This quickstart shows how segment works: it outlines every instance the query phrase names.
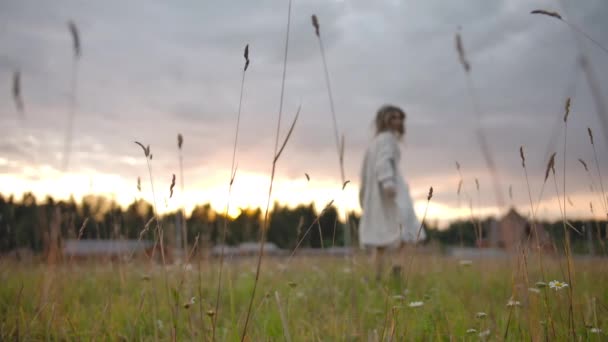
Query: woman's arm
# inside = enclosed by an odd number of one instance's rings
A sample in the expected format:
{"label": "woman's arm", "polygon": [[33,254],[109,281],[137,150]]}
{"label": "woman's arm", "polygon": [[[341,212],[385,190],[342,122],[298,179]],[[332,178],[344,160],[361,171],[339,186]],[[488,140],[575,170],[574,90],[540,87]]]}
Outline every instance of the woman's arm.
{"label": "woman's arm", "polygon": [[396,172],[395,163],[397,148],[396,142],[391,134],[388,133],[378,137],[377,152],[375,167],[377,181],[378,181],[384,193],[388,197],[394,197],[396,193]]}

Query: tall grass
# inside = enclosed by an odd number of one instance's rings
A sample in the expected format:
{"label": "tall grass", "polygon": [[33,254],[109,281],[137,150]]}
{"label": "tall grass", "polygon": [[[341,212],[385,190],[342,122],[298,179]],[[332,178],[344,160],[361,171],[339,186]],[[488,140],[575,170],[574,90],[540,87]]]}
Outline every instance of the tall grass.
{"label": "tall grass", "polygon": [[236,163],[236,153],[237,149],[241,115],[242,107],[242,101],[243,97],[246,72],[250,63],[249,56],[249,46],[248,43],[245,47],[243,56],[244,56],[245,61],[242,73],[239,101],[236,124],[231,165],[228,192],[228,196],[224,216],[224,221],[221,236],[220,266],[219,264],[218,281],[215,308],[215,314],[212,319],[213,322],[212,327],[212,340],[215,340],[215,335],[217,319],[219,314],[219,306],[222,284],[222,272],[223,272],[226,237],[228,226],[228,217],[230,205],[230,199],[238,165]]}
{"label": "tall grass", "polygon": [[[596,46],[601,49],[604,53],[608,53],[608,50],[596,40],[572,23],[564,18],[561,14],[556,11],[538,9],[531,11],[531,14],[536,14],[556,19],[566,24],[575,35],[575,39],[579,50],[579,59],[580,65],[583,70],[594,102],[596,107],[596,113],[600,121],[604,136],[608,136],[608,112],[596,74],[593,69],[591,63],[579,38],[580,34],[581,35],[591,42]],[[606,139],[606,146],[608,146],[608,139]]]}
{"label": "tall grass", "polygon": [[[569,333],[567,319],[567,293],[546,287],[538,288],[539,293],[524,290],[519,306],[506,307],[507,299],[512,290],[512,271],[508,260],[496,259],[482,266],[455,267],[455,258],[435,255],[417,255],[410,274],[415,281],[410,283],[407,294],[400,293],[388,282],[371,282],[367,279],[374,273],[365,254],[357,254],[354,268],[345,273],[342,259],[327,256],[295,258],[284,274],[276,272],[282,264],[282,260],[271,258],[264,263],[268,271],[260,285],[271,290],[255,311],[255,322],[248,331],[248,340],[283,340],[286,326],[293,341],[364,339],[376,329],[379,337],[385,325],[385,339],[391,335],[397,341],[442,340],[477,340],[480,332],[491,329],[487,340],[502,340],[511,309],[509,340],[531,340],[532,335],[541,340],[567,340]],[[18,321],[21,340],[90,340],[97,338],[112,340],[153,340],[157,329],[157,340],[172,340],[170,307],[165,304],[170,295],[160,291],[155,304],[153,289],[164,287],[164,277],[159,273],[151,273],[147,281],[140,276],[141,265],[137,263],[126,264],[126,282],[120,282],[112,264],[84,264],[77,270],[58,264],[54,286],[63,292],[41,307],[35,304],[45,268],[38,264],[28,268],[9,262],[0,264],[4,284],[0,289],[0,310],[3,314],[0,327],[0,340],[15,340]],[[577,259],[576,285],[574,300],[579,323],[583,318],[588,325],[606,331],[608,325],[605,283],[608,279],[608,274],[601,271],[602,259]],[[228,295],[222,299],[222,306],[229,304],[229,297],[233,298],[236,308],[247,305],[254,276],[250,271],[256,260],[248,258],[233,264],[225,278],[235,286],[224,288]],[[182,313],[177,323],[175,340],[210,340],[210,319],[206,312],[197,312],[195,305],[188,308],[179,306]],[[222,314],[218,323],[217,340],[237,340],[240,332],[233,329],[238,323],[237,319]],[[216,276],[217,262],[185,274],[185,287],[198,286],[197,278],[210,279]],[[215,282],[204,281],[200,283],[203,296],[196,301],[203,307],[213,307]],[[594,334],[580,323],[576,339],[595,341],[606,339],[605,333]],[[555,316],[555,336],[551,332],[549,319],[540,308],[545,293],[549,299],[549,309]],[[345,288],[352,288],[359,304],[357,320],[352,321],[353,309],[347,303],[351,299]],[[546,259],[546,271],[552,279],[560,273],[557,259]],[[180,281],[178,268],[167,268],[170,286],[175,287]],[[274,296],[275,291],[279,292],[284,319],[282,320]],[[477,287],[477,271],[486,274],[483,286]],[[476,306],[484,306],[485,318],[476,318]],[[520,321],[529,312],[533,326]],[[334,296],[338,304],[334,310],[327,309]],[[417,308],[408,304],[422,299],[425,303]],[[285,281],[286,276],[298,285],[292,289]],[[540,277],[538,271],[530,271],[530,278]],[[469,328],[475,328],[477,333],[466,333]],[[336,283],[329,283],[332,276]],[[188,319],[193,319],[192,328]]]}
{"label": "tall grass", "polygon": [[469,93],[469,97],[471,101],[476,118],[476,128],[475,130],[478,143],[480,148],[487,168],[491,177],[494,189],[494,193],[497,206],[501,209],[504,205],[504,198],[499,173],[495,163],[493,155],[490,148],[486,134],[481,122],[482,114],[471,74],[471,64],[467,58],[461,36],[458,31],[455,36],[455,44],[459,59],[465,73],[467,88]]}
{"label": "tall grass", "polygon": [[64,172],[68,170],[72,144],[74,119],[76,108],[77,87],[78,75],[78,63],[81,57],[82,52],[81,49],[81,40],[79,31],[76,25],[73,21],[68,21],[68,27],[72,40],[73,56],[70,89],[70,95],[68,109],[68,114],[63,156],[62,169]]}
{"label": "tall grass", "polygon": [[289,0],[287,12],[286,34],[284,51],[283,68],[279,101],[279,106],[277,122],[277,126],[275,134],[275,143],[273,153],[272,163],[266,208],[265,209],[264,217],[260,234],[260,246],[254,282],[243,328],[240,341],[244,341],[247,333],[247,329],[251,314],[260,275],[262,261],[264,253],[264,246],[266,238],[266,232],[268,228],[269,211],[272,192],[277,162],[281,152],[288,140],[296,122],[299,113],[299,109],[289,132],[284,140],[283,147],[279,151],[279,138],[282,118],[285,83],[287,68],[287,60],[289,49],[289,39],[291,19],[292,0]]}

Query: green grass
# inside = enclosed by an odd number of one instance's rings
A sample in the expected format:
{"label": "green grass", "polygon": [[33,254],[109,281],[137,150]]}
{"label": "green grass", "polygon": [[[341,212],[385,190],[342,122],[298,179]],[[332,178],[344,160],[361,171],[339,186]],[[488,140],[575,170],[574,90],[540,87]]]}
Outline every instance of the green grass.
{"label": "green grass", "polygon": [[[509,324],[507,340],[568,340],[568,291],[545,288],[539,294],[528,290],[541,278],[534,266],[533,256],[529,256],[528,285],[515,256],[511,259],[474,259],[472,266],[460,266],[459,260],[441,256],[419,255],[415,257],[406,292],[404,279],[392,278],[388,273],[382,282],[375,282],[371,260],[364,254],[356,256],[352,265],[349,259],[328,257],[303,257],[294,259],[287,267],[280,258],[265,258],[248,334],[249,341],[284,340],[283,328],[274,292],[279,293],[292,341],[365,340],[371,338],[399,340],[478,340],[478,332],[489,329],[489,340],[502,340]],[[177,340],[210,340],[212,323],[208,311],[214,309],[217,280],[217,261],[203,260],[192,264],[190,271],[178,266],[168,266],[169,292],[162,273],[162,266],[149,263],[85,263],[48,267],[44,265],[18,264],[6,261],[0,263],[0,340],[73,340],[89,340],[96,337],[102,340],[171,340],[175,322]],[[590,326],[608,331],[608,276],[602,259],[575,259],[573,294],[576,333],[582,340],[599,341],[606,339],[606,334],[591,334]],[[254,280],[255,258],[229,260],[226,265],[216,334],[217,340],[239,340]],[[547,282],[555,279],[565,281],[558,259],[546,256]],[[513,293],[522,306],[510,308],[505,305]],[[412,301],[423,301],[424,305],[417,308],[408,307]],[[407,265],[406,258],[395,256],[393,262]],[[173,323],[171,312],[177,302],[177,320]],[[194,296],[196,302],[188,308],[183,307]],[[476,318],[476,312],[484,312],[488,317]],[[467,334],[467,329],[477,329],[477,333]],[[548,306],[543,305],[545,293]]]}

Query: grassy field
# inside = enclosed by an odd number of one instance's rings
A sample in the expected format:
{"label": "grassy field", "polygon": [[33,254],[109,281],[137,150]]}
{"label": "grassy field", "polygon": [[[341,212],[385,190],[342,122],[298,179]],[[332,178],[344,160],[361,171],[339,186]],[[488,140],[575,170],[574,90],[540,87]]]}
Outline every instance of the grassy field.
{"label": "grassy field", "polygon": [[[516,256],[512,258],[460,260],[443,256],[414,255],[411,270],[408,266],[411,254],[396,255],[392,262],[403,265],[401,277],[395,277],[387,270],[385,280],[375,281],[371,260],[361,253],[352,259],[340,257],[297,257],[287,265],[285,259],[265,258],[247,336],[248,341],[277,340],[308,341],[367,340],[479,340],[569,340],[573,331],[576,340],[605,341],[608,327],[608,276],[605,259],[575,259],[572,292],[574,328],[569,327],[569,288],[557,290],[536,285],[542,278],[534,265],[536,256],[528,256],[527,262]],[[239,341],[255,274],[255,258],[228,260],[224,272],[219,312],[214,312],[217,287],[217,262],[205,260],[185,266],[162,266],[150,263],[67,264],[55,266],[17,264],[5,261],[1,263],[0,312],[0,340],[196,340],[211,340],[213,321],[217,317],[216,340]],[[566,280],[565,259],[545,256],[544,261],[547,285],[551,280]]]}

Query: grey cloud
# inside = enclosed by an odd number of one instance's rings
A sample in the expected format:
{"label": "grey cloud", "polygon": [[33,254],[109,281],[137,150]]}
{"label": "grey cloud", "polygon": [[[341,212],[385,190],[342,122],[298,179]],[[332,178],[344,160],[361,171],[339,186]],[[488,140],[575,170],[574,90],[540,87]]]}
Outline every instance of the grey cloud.
{"label": "grey cloud", "polygon": [[[586,190],[585,176],[575,158],[593,159],[585,127],[594,127],[599,156],[605,155],[606,147],[584,77],[576,65],[577,52],[574,38],[564,23],[528,14],[532,8],[553,7],[553,2],[543,1],[532,4],[526,1],[448,3],[439,0],[414,2],[346,0],[294,3],[281,138],[301,100],[304,109],[280,164],[280,174],[299,178],[305,171],[315,177],[338,178],[335,141],[319,49],[309,18],[315,12],[320,18],[340,132],[346,136],[346,174],[355,181],[363,152],[372,134],[371,124],[376,108],[386,101],[400,105],[408,112],[408,133],[405,140],[403,167],[413,188],[423,194],[433,179],[438,183],[437,198],[443,203],[456,204],[454,159],[462,163],[469,184],[477,176],[488,190],[490,180],[474,134],[477,124],[464,73],[454,47],[454,35],[460,25],[472,71],[471,76],[482,115],[482,125],[488,137],[506,189],[511,182],[520,194],[523,190],[518,150],[523,144],[530,159],[530,174],[543,174],[548,151],[562,151],[563,126],[560,122],[565,96],[573,96],[573,111],[568,130],[568,172],[573,192]],[[0,79],[8,80],[15,66],[23,69],[25,102],[31,112],[28,123],[32,134],[47,142],[41,148],[49,163],[56,163],[56,152],[61,151],[67,114],[71,61],[67,19],[74,19],[82,30],[83,56],[79,66],[78,110],[76,118],[75,165],[132,176],[139,168],[120,161],[122,156],[141,158],[133,140],[141,140],[153,146],[158,173],[168,173],[176,166],[175,135],[180,131],[186,139],[184,150],[188,178],[210,169],[229,168],[243,62],[242,48],[250,43],[252,64],[247,72],[238,152],[239,168],[267,173],[274,141],[280,89],[287,2],[266,0],[260,2],[230,1],[213,4],[195,1],[179,3],[151,2],[42,3],[27,1],[4,4],[0,16],[8,28],[0,37],[0,44],[9,48],[0,53]],[[608,8],[599,0],[585,0],[567,8],[568,18],[602,42]],[[608,84],[607,55],[585,42],[602,86]],[[0,111],[9,114],[0,121],[14,123],[12,103],[7,89]],[[0,153],[17,157],[23,153],[0,145]],[[494,202],[490,190],[482,195],[486,203]],[[532,179],[532,187],[539,190],[542,177]],[[600,168],[608,167],[602,158]]]}

